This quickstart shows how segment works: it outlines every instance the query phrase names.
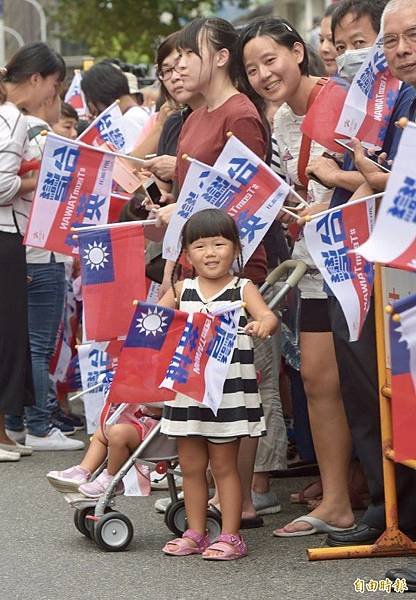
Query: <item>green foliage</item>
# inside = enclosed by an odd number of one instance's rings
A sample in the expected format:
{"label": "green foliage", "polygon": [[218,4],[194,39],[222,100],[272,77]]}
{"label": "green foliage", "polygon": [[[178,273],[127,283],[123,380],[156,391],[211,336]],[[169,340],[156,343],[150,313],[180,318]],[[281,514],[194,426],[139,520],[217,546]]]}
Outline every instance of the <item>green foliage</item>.
{"label": "green foliage", "polygon": [[[85,43],[94,57],[115,56],[129,62],[153,62],[155,49],[162,39],[170,33],[183,27],[186,22],[197,16],[215,14],[223,0],[57,0],[57,7],[52,17],[59,25],[60,37],[66,40]],[[240,6],[247,6],[250,0],[232,0]]]}

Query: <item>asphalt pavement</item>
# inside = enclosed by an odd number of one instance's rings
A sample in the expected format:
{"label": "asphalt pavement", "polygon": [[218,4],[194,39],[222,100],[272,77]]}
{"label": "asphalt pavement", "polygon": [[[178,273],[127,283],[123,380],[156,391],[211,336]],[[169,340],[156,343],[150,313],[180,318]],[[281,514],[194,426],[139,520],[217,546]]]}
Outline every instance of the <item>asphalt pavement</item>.
{"label": "asphalt pavement", "polygon": [[[304,513],[302,507],[290,504],[288,500],[290,493],[301,489],[311,478],[274,479],[272,485],[279,495],[283,509],[279,515],[265,517],[265,527],[244,532],[250,550],[249,557],[233,562],[207,562],[196,556],[179,558],[164,556],[160,549],[172,535],[166,527],[162,516],[156,513],[153,507],[155,499],[163,496],[164,492],[158,492],[147,498],[117,498],[117,509],[129,516],[134,526],[134,538],[128,550],[120,553],[105,552],[79,533],[73,525],[73,510],[47,481],[45,475],[50,469],[63,469],[79,462],[82,452],[39,452],[16,463],[0,463],[0,524],[1,540],[0,563],[0,600],[196,600],[319,599],[350,600],[362,597],[377,599],[389,597],[388,592],[368,591],[384,578],[386,569],[396,566],[415,566],[416,559],[408,557],[337,560],[314,562],[307,561],[306,548],[321,546],[326,538],[322,535],[285,539],[272,537],[273,529]],[[356,591],[354,585],[358,585],[371,586],[362,592]],[[406,594],[406,598],[416,598],[416,594]]]}

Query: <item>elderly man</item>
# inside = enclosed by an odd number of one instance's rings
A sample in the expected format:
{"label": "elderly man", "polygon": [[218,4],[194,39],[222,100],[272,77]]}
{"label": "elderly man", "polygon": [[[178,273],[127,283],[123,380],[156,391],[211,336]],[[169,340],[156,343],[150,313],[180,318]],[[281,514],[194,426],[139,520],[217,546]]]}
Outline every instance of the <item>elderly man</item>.
{"label": "elderly man", "polygon": [[[399,79],[416,87],[416,2],[412,0],[390,0],[383,14],[384,44],[384,51],[392,73]],[[406,568],[388,570],[386,576],[392,580],[405,578],[409,592],[416,592],[416,569]],[[409,118],[414,121],[416,114],[416,102],[414,102],[410,110]]]}

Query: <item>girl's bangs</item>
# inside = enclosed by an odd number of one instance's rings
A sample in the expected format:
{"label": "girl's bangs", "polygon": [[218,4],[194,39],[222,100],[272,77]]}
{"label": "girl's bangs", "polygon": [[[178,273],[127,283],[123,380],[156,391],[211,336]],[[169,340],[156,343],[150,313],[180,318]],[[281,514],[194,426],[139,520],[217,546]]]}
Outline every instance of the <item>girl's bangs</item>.
{"label": "girl's bangs", "polygon": [[220,236],[231,241],[235,244],[239,244],[238,230],[232,218],[224,212],[217,209],[206,209],[195,214],[184,226],[184,234],[183,245],[185,247],[202,238]]}
{"label": "girl's bangs", "polygon": [[199,45],[201,31],[204,29],[205,21],[204,19],[196,19],[188,24],[180,33],[178,39],[176,43],[176,48],[179,50],[190,50],[199,56],[200,56],[200,43]]}

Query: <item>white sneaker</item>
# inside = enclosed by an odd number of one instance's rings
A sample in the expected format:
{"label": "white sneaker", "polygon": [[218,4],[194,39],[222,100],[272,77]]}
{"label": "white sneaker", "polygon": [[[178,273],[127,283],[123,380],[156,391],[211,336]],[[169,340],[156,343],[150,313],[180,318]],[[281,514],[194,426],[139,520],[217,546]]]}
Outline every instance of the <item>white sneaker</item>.
{"label": "white sneaker", "polygon": [[28,456],[32,455],[32,451],[33,451],[31,447],[20,444],[17,441],[14,445],[8,444],[0,444],[0,449],[4,450],[8,452],[12,452],[19,453],[21,457],[22,456]]}
{"label": "white sneaker", "polygon": [[34,451],[47,451],[82,450],[85,446],[84,442],[66,437],[58,428],[52,428],[49,432],[47,436],[43,437],[35,436],[28,434],[26,436],[26,445],[30,445]]}
{"label": "white sneaker", "polygon": [[[151,472],[151,490],[169,490],[166,474],[159,474],[155,470]],[[175,473],[174,477],[177,489],[182,489],[182,477]]]}
{"label": "white sneaker", "polygon": [[6,450],[0,448],[0,462],[15,462],[20,460],[20,453],[18,452],[14,452]]}
{"label": "white sneaker", "polygon": [[25,438],[27,434],[27,429],[26,429],[19,431],[15,431],[7,429],[6,428],[6,433],[10,440],[23,444],[25,443]]}
{"label": "white sneaker", "polygon": [[[163,498],[157,499],[154,505],[156,512],[161,513],[165,513],[168,507],[169,507],[171,503],[171,499],[170,497],[167,497]],[[178,495],[178,499],[183,499],[185,494],[181,491]]]}

